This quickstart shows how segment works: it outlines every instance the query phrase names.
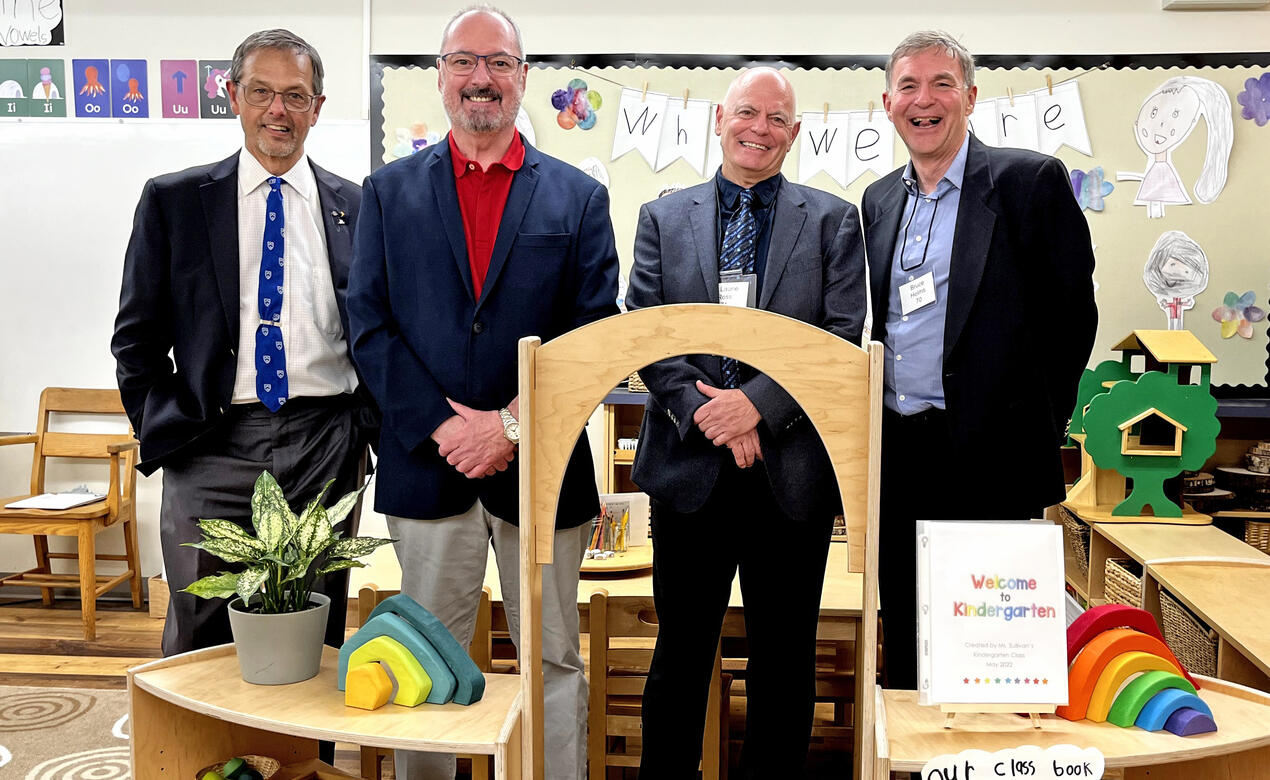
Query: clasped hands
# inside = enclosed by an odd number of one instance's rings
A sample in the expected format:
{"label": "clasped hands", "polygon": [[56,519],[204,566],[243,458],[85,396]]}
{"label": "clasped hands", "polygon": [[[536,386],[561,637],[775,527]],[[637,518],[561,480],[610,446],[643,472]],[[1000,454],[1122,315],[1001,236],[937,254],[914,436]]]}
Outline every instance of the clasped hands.
{"label": "clasped hands", "polygon": [[[455,412],[454,416],[447,418],[430,436],[437,444],[440,455],[458,471],[470,479],[486,477],[507,469],[509,464],[515,457],[516,446],[504,436],[502,421],[497,411],[484,411],[473,409],[451,399],[447,398],[447,402]],[[518,418],[518,401],[513,401],[508,408]]]}
{"label": "clasped hands", "polygon": [[706,437],[717,446],[727,446],[732,452],[738,467],[747,468],[763,458],[757,428],[761,415],[751,401],[741,390],[715,388],[697,379],[696,389],[710,399],[695,411],[693,421]]}

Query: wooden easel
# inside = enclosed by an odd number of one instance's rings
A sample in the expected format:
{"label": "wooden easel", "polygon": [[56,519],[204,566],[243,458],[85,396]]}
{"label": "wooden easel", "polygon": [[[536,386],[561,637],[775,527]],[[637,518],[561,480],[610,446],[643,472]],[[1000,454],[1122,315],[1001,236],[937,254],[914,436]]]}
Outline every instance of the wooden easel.
{"label": "wooden easel", "polygon": [[797,401],[822,438],[835,471],[847,521],[850,571],[865,573],[860,627],[856,642],[854,778],[872,777],[876,743],[871,737],[874,728],[877,631],[877,537],[883,355],[881,344],[871,343],[866,351],[814,326],[770,312],[702,303],[650,308],[601,320],[543,344],[534,336],[520,340],[520,398],[522,442],[520,448],[521,657],[524,716],[523,764],[526,778],[543,778],[543,702],[541,640],[541,566],[551,564],[556,505],[566,464],[585,422],[609,391],[634,370],[666,358],[693,353],[726,354],[758,368],[780,384]]}
{"label": "wooden easel", "polygon": [[968,704],[946,703],[939,705],[941,712],[945,713],[943,728],[949,730],[953,728],[954,719],[958,713],[1018,713],[1025,712],[1029,715],[1033,729],[1042,729],[1040,714],[1053,714],[1057,707],[1053,704]]}

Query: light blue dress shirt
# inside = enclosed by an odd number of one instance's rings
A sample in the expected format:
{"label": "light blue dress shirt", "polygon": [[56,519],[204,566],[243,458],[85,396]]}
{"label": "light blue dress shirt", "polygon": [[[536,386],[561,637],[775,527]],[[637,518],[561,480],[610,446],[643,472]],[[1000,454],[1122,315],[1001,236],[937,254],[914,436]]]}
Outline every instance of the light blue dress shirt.
{"label": "light blue dress shirt", "polygon": [[[942,368],[950,263],[968,147],[968,134],[951,166],[930,194],[921,194],[911,161],[901,175],[908,194],[901,220],[891,267],[885,338],[884,405],[903,415],[912,415],[932,408],[945,409],[942,381]],[[900,288],[928,273],[933,273],[935,301],[904,315],[902,311]]]}

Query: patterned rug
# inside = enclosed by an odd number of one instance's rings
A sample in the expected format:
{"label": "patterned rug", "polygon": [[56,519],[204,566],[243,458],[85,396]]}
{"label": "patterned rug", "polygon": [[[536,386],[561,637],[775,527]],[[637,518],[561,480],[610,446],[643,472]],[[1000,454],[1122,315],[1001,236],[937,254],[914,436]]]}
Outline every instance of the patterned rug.
{"label": "patterned rug", "polygon": [[0,777],[15,780],[127,780],[131,778],[129,751],[128,695],[120,690],[72,689],[0,686]]}

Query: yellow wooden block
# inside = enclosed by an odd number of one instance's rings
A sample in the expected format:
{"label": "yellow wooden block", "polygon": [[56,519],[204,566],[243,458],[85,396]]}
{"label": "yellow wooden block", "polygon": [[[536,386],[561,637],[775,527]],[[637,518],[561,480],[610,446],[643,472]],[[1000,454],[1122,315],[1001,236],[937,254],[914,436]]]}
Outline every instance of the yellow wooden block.
{"label": "yellow wooden block", "polygon": [[348,671],[346,681],[345,702],[347,706],[370,710],[374,710],[387,704],[392,696],[392,681],[381,664],[377,662],[360,665]]}
{"label": "yellow wooden block", "polygon": [[385,664],[392,673],[397,683],[397,693],[393,701],[399,705],[412,707],[424,702],[432,688],[432,680],[420,663],[401,643],[389,636],[378,636],[364,644],[350,655],[348,665],[350,670],[367,663],[378,662]]}

